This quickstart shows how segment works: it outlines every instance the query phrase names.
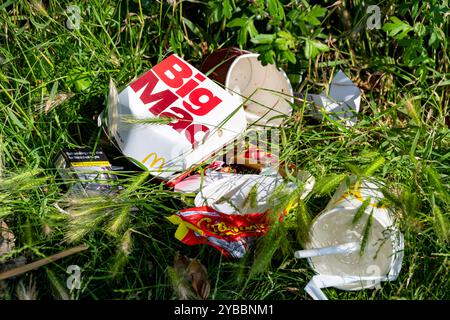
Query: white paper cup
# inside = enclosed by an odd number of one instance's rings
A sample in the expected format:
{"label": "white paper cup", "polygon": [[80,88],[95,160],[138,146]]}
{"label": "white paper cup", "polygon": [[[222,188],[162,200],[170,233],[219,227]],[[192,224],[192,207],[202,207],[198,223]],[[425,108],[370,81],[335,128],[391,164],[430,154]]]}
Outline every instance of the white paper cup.
{"label": "white paper cup", "polygon": [[[308,260],[311,266],[322,279],[322,287],[332,286],[344,290],[357,290],[376,287],[382,281],[388,280],[392,281],[396,279],[399,273],[403,257],[403,237],[395,225],[390,209],[379,202],[384,198],[376,183],[365,180],[360,183],[353,183],[350,188],[343,182],[323,212],[313,221],[309,235],[309,240],[305,245],[305,249],[309,250],[330,247],[337,247],[356,242],[365,247],[363,255],[360,250],[351,250],[347,252],[337,252],[333,254],[310,256]],[[370,197],[370,203],[358,221],[353,223],[355,215],[362,203]],[[366,245],[362,243],[369,217],[372,213],[372,224],[369,230]],[[332,279],[327,283],[327,279]]]}
{"label": "white paper cup", "polygon": [[206,58],[201,70],[205,73],[213,69],[210,77],[223,84],[228,91],[235,95],[239,96],[244,104],[244,107],[249,124],[262,125],[277,126],[281,125],[285,118],[291,114],[292,110],[291,104],[294,100],[292,86],[285,72],[279,69],[275,65],[269,64],[264,67],[258,59],[259,54],[253,53],[235,48],[227,48],[218,50]]}

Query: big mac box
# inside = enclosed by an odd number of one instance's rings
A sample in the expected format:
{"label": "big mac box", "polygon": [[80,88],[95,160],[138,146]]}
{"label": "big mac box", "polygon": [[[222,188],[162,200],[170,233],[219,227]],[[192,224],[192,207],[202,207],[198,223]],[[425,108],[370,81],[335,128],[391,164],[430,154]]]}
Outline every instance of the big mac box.
{"label": "big mac box", "polygon": [[228,92],[180,57],[173,54],[133,81],[119,93],[111,81],[107,107],[98,118],[98,125],[102,126],[109,139],[122,154],[137,165],[149,171],[152,175],[165,180],[173,179],[194,165],[202,162],[214,153],[230,143],[245,131],[247,124],[245,112],[238,97]]}

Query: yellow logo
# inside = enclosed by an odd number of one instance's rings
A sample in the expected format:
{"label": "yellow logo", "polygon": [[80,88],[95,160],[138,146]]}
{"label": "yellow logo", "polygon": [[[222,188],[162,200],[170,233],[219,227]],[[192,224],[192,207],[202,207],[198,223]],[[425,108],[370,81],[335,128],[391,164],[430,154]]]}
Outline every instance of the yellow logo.
{"label": "yellow logo", "polygon": [[151,168],[156,167],[154,166],[158,163],[160,163],[159,168],[157,172],[160,173],[162,170],[165,164],[165,160],[164,157],[158,157],[158,155],[154,152],[152,152],[142,160],[142,162],[143,164],[153,157],[153,161],[150,163],[148,167]]}

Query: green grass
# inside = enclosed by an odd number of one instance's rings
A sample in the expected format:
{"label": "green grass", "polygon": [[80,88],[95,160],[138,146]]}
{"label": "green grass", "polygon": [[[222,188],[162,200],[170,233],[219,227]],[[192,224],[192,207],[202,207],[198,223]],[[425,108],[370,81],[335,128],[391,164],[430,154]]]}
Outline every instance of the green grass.
{"label": "green grass", "polygon": [[[243,30],[226,24],[234,18],[255,14],[248,1],[225,1],[222,10],[216,1],[184,1],[173,7],[166,1],[119,1],[115,6],[109,1],[5,1],[0,8],[0,218],[7,222],[16,237],[15,250],[0,257],[0,267],[19,256],[34,261],[82,243],[90,245],[88,250],[15,278],[2,281],[0,299],[18,299],[16,287],[26,285],[32,273],[38,298],[119,299],[170,299],[174,297],[169,271],[177,251],[200,260],[207,268],[212,287],[210,299],[309,299],[303,289],[313,274],[306,262],[294,259],[293,252],[299,249],[309,220],[321,211],[339,182],[351,173],[372,175],[385,183],[390,204],[395,208],[400,227],[405,236],[405,256],[401,274],[395,282],[382,284],[382,289],[347,292],[331,289],[325,290],[330,299],[449,299],[450,159],[450,77],[448,51],[449,17],[441,12],[435,1],[423,6],[414,0],[398,6],[392,1],[380,2],[384,30],[366,30],[361,22],[365,14],[363,1],[345,1],[345,6],[331,7],[312,24],[313,36],[276,18],[272,7],[267,9],[271,30],[265,30],[265,23],[255,19],[255,28],[261,33],[292,31],[297,41],[288,48],[274,47],[274,59],[286,70],[297,92],[320,92],[338,69],[342,69],[363,90],[359,122],[354,128],[342,130],[330,121],[318,122],[305,113],[306,106],[299,104],[282,131],[281,158],[311,172],[318,180],[315,190],[286,222],[277,224],[266,237],[259,239],[247,256],[240,261],[224,259],[214,248],[203,246],[189,247],[174,239],[175,227],[165,218],[190,204],[190,200],[173,192],[140,172],[127,172],[119,175],[126,192],[111,199],[96,200],[95,205],[74,200],[71,209],[84,219],[70,221],[53,206],[66,192],[54,166],[57,154],[64,147],[97,146],[100,136],[95,117],[105,108],[109,79],[113,78],[120,88],[174,51],[197,67],[205,55],[218,47],[239,45],[272,56],[269,49],[243,35]],[[81,266],[82,288],[70,293],[65,287],[68,265]],[[66,6],[78,3],[82,17],[79,31],[65,28]],[[402,39],[388,25],[394,15],[416,27]],[[328,45],[313,58],[304,49],[308,38]],[[282,1],[286,13],[306,11],[305,0],[300,7],[295,1]],[[297,58],[295,62],[288,59],[287,50]],[[351,16],[350,29],[343,17]],[[330,6],[333,1],[323,1],[322,7]],[[443,38],[431,42],[434,33]],[[420,24],[427,27],[421,34]]]}

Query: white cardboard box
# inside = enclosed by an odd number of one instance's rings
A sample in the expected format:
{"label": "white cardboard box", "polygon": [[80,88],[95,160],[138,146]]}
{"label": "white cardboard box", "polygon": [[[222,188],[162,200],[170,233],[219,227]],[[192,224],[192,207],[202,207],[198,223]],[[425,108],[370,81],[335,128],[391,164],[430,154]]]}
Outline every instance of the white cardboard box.
{"label": "white cardboard box", "polygon": [[[114,139],[121,152],[132,161],[148,169],[152,175],[166,179],[186,170],[193,165],[201,162],[243,133],[247,125],[245,113],[238,98],[229,93],[181,58],[174,54],[162,61],[130,84],[119,94],[112,83],[110,90],[107,109],[99,118],[99,125],[104,125],[109,136]],[[168,123],[143,123],[147,118],[170,117],[178,120]]]}

